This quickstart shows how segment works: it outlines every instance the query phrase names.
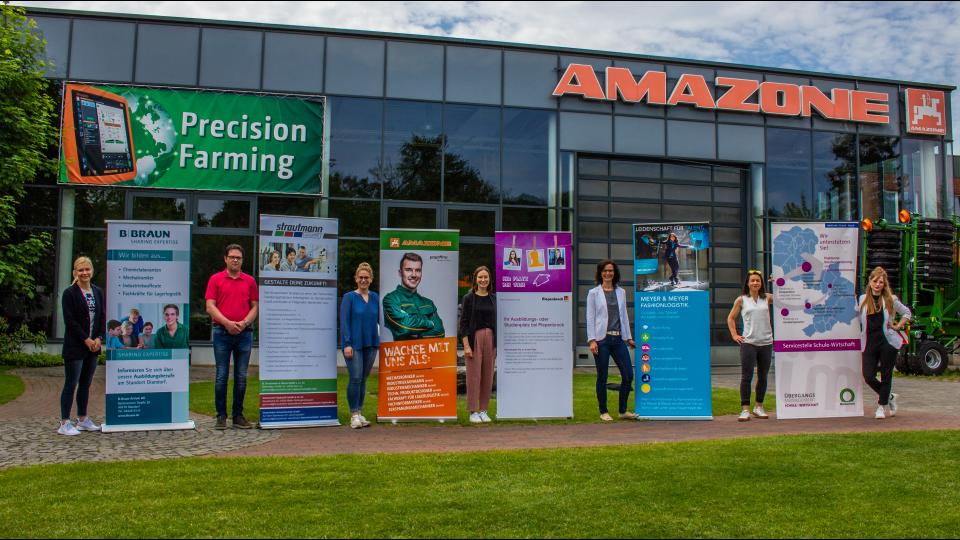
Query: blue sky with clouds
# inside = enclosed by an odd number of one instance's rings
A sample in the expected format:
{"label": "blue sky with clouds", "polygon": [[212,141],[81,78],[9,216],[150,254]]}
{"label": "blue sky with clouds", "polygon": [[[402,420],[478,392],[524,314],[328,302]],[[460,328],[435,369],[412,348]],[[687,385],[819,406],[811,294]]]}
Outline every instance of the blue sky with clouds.
{"label": "blue sky with clouds", "polygon": [[[85,2],[13,2],[20,5],[86,10],[381,31],[560,46],[755,65],[953,85],[960,83],[960,2],[684,2],[227,2]],[[960,127],[960,103],[954,91],[953,124]]]}

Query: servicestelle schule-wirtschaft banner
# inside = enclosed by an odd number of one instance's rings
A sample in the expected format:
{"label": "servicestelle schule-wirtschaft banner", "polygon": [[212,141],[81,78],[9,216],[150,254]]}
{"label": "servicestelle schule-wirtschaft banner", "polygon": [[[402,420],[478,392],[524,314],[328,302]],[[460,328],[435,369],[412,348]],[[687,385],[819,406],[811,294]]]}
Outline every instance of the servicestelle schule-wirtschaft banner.
{"label": "servicestelle schule-wirtschaft banner", "polygon": [[712,419],[711,363],[710,350],[709,252],[710,242],[709,225],[705,223],[680,223],[676,224],[634,224],[635,313],[634,336],[637,346],[635,357],[636,413],[644,419]]}
{"label": "servicestelle schule-wirtschaft banner", "polygon": [[379,382],[378,421],[439,420],[457,420],[457,294],[459,251],[459,232],[454,230],[381,229],[380,253],[381,343],[379,353]]}
{"label": "servicestelle schule-wirtschaft banner", "polygon": [[572,234],[568,232],[496,232],[496,239],[497,341],[497,418],[561,418],[573,416],[572,395],[573,345],[572,254]]}
{"label": "servicestelle schule-wirtschaft banner", "polygon": [[775,223],[771,224],[773,289],[775,296],[773,313],[774,349],[776,364],[777,417],[781,419],[827,417],[863,416],[863,404],[859,323],[855,288],[857,255],[859,251],[859,228],[857,223],[839,222],[835,223]]}
{"label": "servicestelle schule-wirtschaft banner", "polygon": [[259,294],[260,425],[264,428],[299,427],[339,425],[337,410],[337,309],[338,219],[263,215],[260,219],[259,247],[256,260],[259,272]]}
{"label": "servicestelle schule-wirtschaft banner", "polygon": [[194,429],[194,423],[189,416],[189,298],[191,247],[191,222],[107,221],[107,264],[106,421],[101,425],[104,432],[182,429]]}

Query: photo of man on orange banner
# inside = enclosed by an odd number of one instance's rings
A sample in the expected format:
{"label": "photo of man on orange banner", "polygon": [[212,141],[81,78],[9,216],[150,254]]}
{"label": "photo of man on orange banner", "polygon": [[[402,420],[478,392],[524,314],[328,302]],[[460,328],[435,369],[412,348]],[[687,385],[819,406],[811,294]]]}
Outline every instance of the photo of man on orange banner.
{"label": "photo of man on orange banner", "polygon": [[458,232],[452,231],[383,230],[381,241],[381,267],[383,271],[381,290],[390,291],[382,296],[382,320],[379,365],[380,397],[377,418],[382,421],[437,420],[456,420],[456,380],[457,358],[456,328],[458,249]]}

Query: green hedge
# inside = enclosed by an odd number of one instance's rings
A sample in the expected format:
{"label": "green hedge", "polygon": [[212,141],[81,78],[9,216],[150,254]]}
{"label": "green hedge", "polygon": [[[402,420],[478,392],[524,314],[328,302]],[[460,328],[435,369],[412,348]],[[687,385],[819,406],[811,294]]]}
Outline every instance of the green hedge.
{"label": "green hedge", "polygon": [[[45,353],[21,353],[10,353],[0,354],[0,366],[27,367],[39,367],[62,366],[64,363],[62,356]],[[105,356],[102,352],[98,359],[98,363],[102,365],[105,364]]]}

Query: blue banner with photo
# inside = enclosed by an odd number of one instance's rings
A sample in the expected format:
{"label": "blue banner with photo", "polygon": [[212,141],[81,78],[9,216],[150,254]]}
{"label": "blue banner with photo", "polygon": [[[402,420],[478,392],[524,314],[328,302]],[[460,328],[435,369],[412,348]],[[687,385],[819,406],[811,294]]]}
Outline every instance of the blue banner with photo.
{"label": "blue banner with photo", "polygon": [[709,225],[705,223],[681,224],[634,224],[635,337],[637,343],[635,411],[642,419],[712,419],[711,373],[710,368]]}

